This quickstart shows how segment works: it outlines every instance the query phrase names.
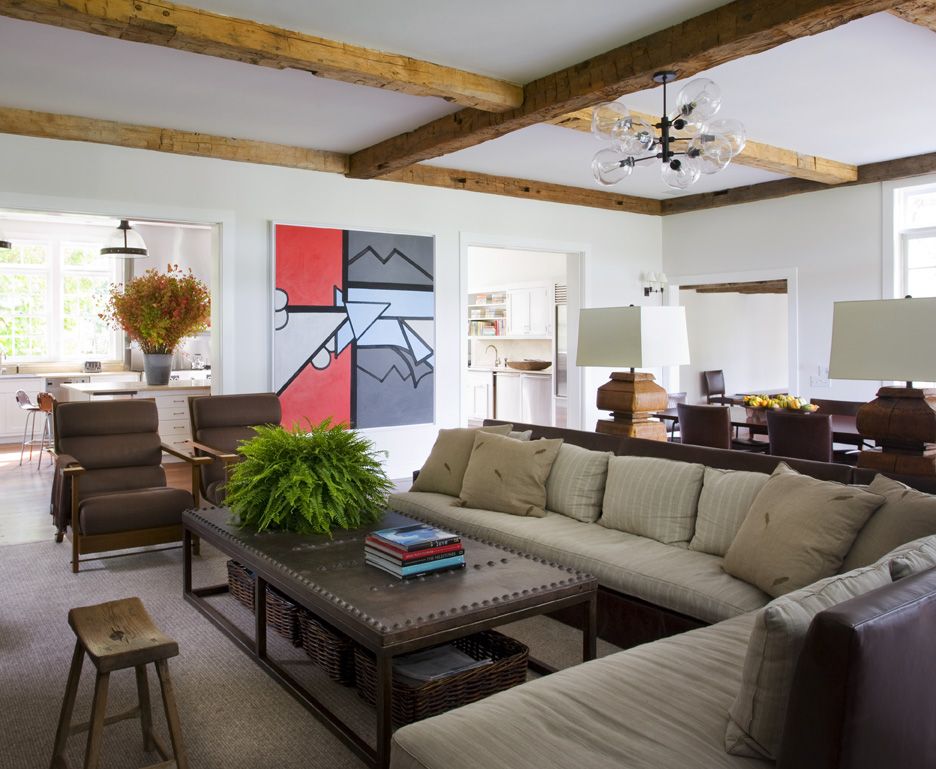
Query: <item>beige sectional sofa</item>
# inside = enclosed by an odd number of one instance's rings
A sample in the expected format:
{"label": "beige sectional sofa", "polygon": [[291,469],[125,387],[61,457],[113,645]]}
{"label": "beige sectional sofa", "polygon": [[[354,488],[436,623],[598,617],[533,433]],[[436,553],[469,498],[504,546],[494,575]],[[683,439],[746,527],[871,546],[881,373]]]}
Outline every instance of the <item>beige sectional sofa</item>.
{"label": "beige sectional sofa", "polygon": [[[865,486],[828,486],[824,504],[832,513],[801,510],[800,525],[809,530],[814,519],[834,521],[836,505],[865,506],[866,513],[851,514],[849,535],[841,532],[842,521],[829,525],[846,544],[832,555],[839,571],[844,563],[858,569],[811,584],[791,565],[792,590],[781,584],[789,575],[762,582],[758,561],[770,561],[774,553],[753,551],[755,563],[736,567],[749,569],[760,586],[725,572],[725,560],[737,535],[771,544],[763,521],[748,521],[748,510],[778,464],[777,458],[667,445],[524,425],[537,437],[556,438],[604,452],[609,470],[599,491],[593,481],[579,485],[574,515],[551,508],[569,506],[568,488],[556,490],[555,477],[547,481],[545,508],[526,515],[462,506],[457,495],[415,490],[392,495],[391,508],[475,537],[503,544],[597,575],[606,597],[602,627],[612,631],[631,620],[641,627],[623,634],[624,646],[685,630],[690,630],[537,680],[478,703],[399,730],[394,739],[393,769],[435,769],[477,766],[530,768],[553,767],[764,767],[794,748],[781,749],[783,718],[798,650],[815,613],[872,589],[890,590],[896,558],[884,549],[916,537],[936,534],[936,507],[914,491],[917,507],[905,515],[893,511],[904,496],[894,484],[878,483],[890,496],[877,496]],[[790,461],[797,470],[823,480],[853,481],[853,468]],[[936,540],[924,539],[914,571],[936,562]],[[685,622],[645,624],[646,615],[629,611],[635,605]],[[580,470],[588,459],[568,450],[558,457],[580,456]],[[600,501],[597,515],[588,515],[595,498]],[[853,766],[841,761],[814,766]],[[936,593],[936,575],[927,589]],[[780,757],[784,767],[799,766]]]}

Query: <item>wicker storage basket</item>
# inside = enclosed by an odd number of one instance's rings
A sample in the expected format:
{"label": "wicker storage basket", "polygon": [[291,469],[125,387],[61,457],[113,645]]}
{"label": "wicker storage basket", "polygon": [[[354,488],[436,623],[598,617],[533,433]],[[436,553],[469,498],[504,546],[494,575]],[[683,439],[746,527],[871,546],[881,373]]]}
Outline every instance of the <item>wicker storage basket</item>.
{"label": "wicker storage basket", "polygon": [[302,646],[307,655],[335,681],[348,686],[354,685],[355,675],[354,644],[352,640],[306,611],[301,611],[299,617]]}
{"label": "wicker storage basket", "polygon": [[[459,673],[415,687],[406,686],[394,680],[392,703],[393,721],[398,725],[405,725],[465,705],[524,682],[526,678],[529,649],[520,642],[490,630],[453,641],[453,645],[476,660],[491,658],[493,664]],[[359,695],[373,706],[376,700],[376,667],[374,658],[364,649],[354,646],[356,683]]]}
{"label": "wicker storage basket", "polygon": [[[296,646],[302,645],[299,621],[300,607],[273,588],[268,586],[266,598],[267,623],[280,635],[289,640]],[[255,583],[253,573],[237,562],[230,559],[227,563],[228,582],[230,594],[239,602],[253,611]]]}

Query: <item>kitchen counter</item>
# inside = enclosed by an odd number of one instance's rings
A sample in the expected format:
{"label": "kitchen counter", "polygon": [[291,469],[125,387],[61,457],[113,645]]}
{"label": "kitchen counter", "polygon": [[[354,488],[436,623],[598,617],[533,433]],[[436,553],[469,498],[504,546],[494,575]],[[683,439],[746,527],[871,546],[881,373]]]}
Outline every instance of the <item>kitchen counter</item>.
{"label": "kitchen counter", "polygon": [[0,375],[1,379],[30,378],[34,377],[47,378],[76,377],[89,377],[99,379],[109,376],[126,374],[131,373],[140,373],[123,370],[116,371],[86,372],[77,370],[75,371],[35,372],[24,373],[23,371],[18,373],[6,371]]}
{"label": "kitchen counter", "polygon": [[495,373],[500,374],[504,373],[511,374],[521,374],[545,376],[552,376],[552,367],[538,371],[524,371],[517,369],[502,366],[498,367],[481,365],[479,366],[469,366],[467,370],[470,372]]}
{"label": "kitchen counter", "polygon": [[162,392],[182,389],[187,390],[198,390],[210,392],[211,384],[201,380],[180,380],[171,382],[167,385],[150,385],[145,382],[109,382],[105,380],[92,383],[81,383],[63,384],[62,389],[83,395],[106,394],[132,394],[144,392],[155,394]]}

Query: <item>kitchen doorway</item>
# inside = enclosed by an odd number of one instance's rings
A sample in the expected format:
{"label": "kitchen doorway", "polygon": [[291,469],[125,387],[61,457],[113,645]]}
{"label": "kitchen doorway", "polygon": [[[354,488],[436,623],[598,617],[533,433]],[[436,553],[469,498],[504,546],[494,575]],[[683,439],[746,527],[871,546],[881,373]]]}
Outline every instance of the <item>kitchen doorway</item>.
{"label": "kitchen doorway", "polygon": [[573,251],[471,244],[463,248],[462,345],[462,424],[477,425],[487,418],[563,427],[578,426],[580,387],[575,377],[568,377],[569,316],[577,317],[580,289],[581,252]]}

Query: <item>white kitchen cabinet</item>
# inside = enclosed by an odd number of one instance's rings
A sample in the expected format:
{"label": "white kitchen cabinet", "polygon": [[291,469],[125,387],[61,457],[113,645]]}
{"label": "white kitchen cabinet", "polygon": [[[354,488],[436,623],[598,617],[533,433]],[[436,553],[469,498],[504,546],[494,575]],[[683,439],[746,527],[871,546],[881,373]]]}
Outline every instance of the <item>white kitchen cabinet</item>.
{"label": "white kitchen cabinet", "polygon": [[515,421],[519,422],[523,421],[521,374],[515,373],[497,372],[495,389],[496,397],[496,404],[495,417],[500,420]]}
{"label": "white kitchen cabinet", "polygon": [[529,424],[552,425],[552,397],[551,376],[527,374],[521,374],[521,395],[522,421]]}
{"label": "white kitchen cabinet", "polygon": [[[6,438],[21,440],[26,422],[27,412],[23,411],[16,402],[16,392],[22,389],[28,394],[32,402],[36,404],[38,393],[44,390],[45,378],[37,375],[36,377],[24,377],[0,378],[0,424],[0,435]],[[36,416],[36,431],[37,437],[42,429],[42,421],[45,417],[40,414]]]}
{"label": "white kitchen cabinet", "polygon": [[473,371],[469,370],[466,377],[467,397],[466,405],[467,411],[467,419],[478,421],[493,417],[493,373],[489,371]]}
{"label": "white kitchen cabinet", "polygon": [[547,336],[551,331],[551,316],[549,298],[549,289],[545,286],[511,289],[507,291],[507,313],[508,335],[515,336]]}

